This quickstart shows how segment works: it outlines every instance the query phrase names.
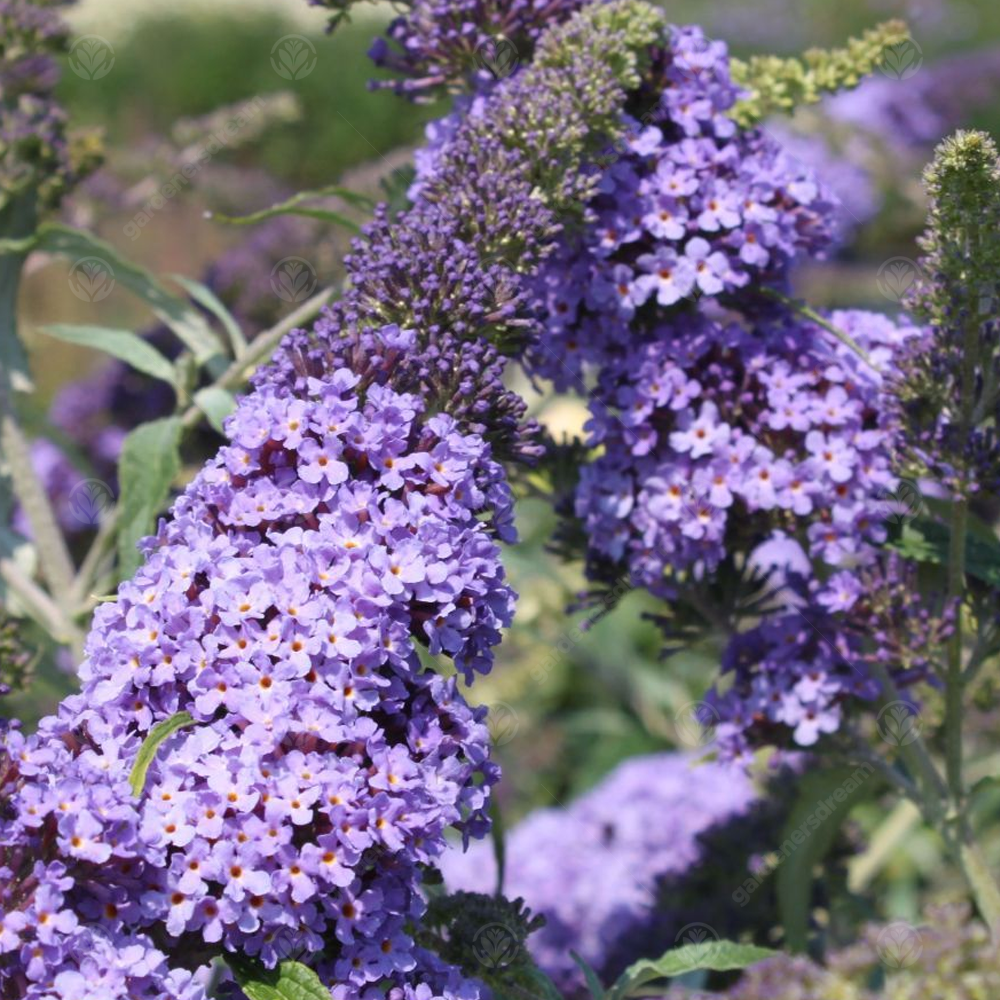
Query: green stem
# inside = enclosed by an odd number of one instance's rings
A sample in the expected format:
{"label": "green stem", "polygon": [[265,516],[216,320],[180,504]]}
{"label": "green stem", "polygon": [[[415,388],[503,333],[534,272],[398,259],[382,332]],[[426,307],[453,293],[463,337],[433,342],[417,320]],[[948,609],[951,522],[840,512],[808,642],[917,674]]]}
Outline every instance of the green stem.
{"label": "green stem", "polygon": [[948,642],[945,688],[945,713],[946,773],[952,809],[957,813],[962,809],[964,799],[962,730],[965,681],[963,666],[962,610],[961,603],[965,587],[965,555],[968,520],[968,502],[963,497],[954,503],[952,512],[948,574],[948,597],[955,609],[954,631]]}
{"label": "green stem", "polygon": [[763,296],[780,302],[798,314],[829,332],[854,353],[871,368],[878,370],[865,350],[845,331],[833,324],[819,313],[804,303],[789,296],[773,288],[763,287],[759,290]]}
{"label": "green stem", "polygon": [[42,627],[56,642],[71,644],[76,637],[72,625],[62,611],[52,600],[46,592],[40,587],[11,558],[0,558],[0,577],[9,590],[18,600],[24,611]]}
{"label": "green stem", "polygon": [[[0,255],[0,449],[7,466],[14,493],[29,524],[41,571],[55,605],[59,608],[66,627],[57,639],[66,642],[67,636],[78,652],[82,639],[68,612],[74,571],[73,562],[48,495],[33,466],[29,444],[18,421],[15,390],[31,386],[26,357],[17,330],[17,305],[21,271],[26,252]],[[18,240],[30,235],[38,222],[32,195],[15,201],[0,212],[0,235]]]}
{"label": "green stem", "polygon": [[[900,744],[899,750],[919,783],[921,793],[918,801],[928,820],[937,829],[943,821],[946,814],[945,803],[948,792],[946,783],[930,755],[923,737],[918,734],[912,742]],[[882,689],[886,702],[901,701],[900,692],[884,664],[876,660],[872,664],[872,670]]]}

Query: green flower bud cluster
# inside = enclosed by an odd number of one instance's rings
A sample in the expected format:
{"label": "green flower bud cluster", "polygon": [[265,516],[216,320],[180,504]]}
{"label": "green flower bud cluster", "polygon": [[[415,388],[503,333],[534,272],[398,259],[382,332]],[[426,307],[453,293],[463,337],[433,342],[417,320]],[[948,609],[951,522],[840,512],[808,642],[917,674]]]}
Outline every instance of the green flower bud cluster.
{"label": "green flower bud cluster", "polygon": [[754,56],[748,60],[732,59],[731,70],[734,81],[750,93],[734,110],[733,118],[742,126],[751,127],[772,114],[792,111],[798,106],[816,103],[826,94],[854,87],[865,77],[881,66],[892,70],[914,55],[907,48],[913,44],[905,23],[892,19],[849,40],[845,47],[830,50],[810,49],[802,57]]}

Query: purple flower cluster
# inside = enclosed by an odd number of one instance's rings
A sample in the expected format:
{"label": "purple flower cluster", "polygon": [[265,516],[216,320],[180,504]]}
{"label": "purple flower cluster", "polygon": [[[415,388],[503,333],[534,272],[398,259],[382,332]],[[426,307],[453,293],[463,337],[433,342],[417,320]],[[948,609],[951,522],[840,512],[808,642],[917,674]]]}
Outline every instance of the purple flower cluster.
{"label": "purple flower cluster", "polygon": [[65,1000],[202,999],[205,993],[196,976],[181,969],[168,969],[166,959],[146,935],[132,931],[142,912],[143,868],[159,860],[140,831],[140,821],[115,747],[26,738],[15,728],[0,736],[0,996],[7,1000]]}
{"label": "purple flower cluster", "polygon": [[[129,760],[154,725],[183,710],[197,725],[174,738],[150,776],[141,806],[139,834],[163,863],[147,868],[141,899],[144,920],[163,924],[168,933],[259,956],[269,967],[295,949],[331,952],[329,976],[357,988],[415,968],[416,958],[403,924],[419,912],[417,865],[433,861],[448,825],[481,834],[488,786],[495,778],[482,711],[469,709],[451,681],[423,668],[417,648],[451,657],[466,677],[485,670],[513,605],[484,511],[502,522],[509,516],[509,492],[482,439],[460,432],[449,415],[425,415],[421,401],[339,369],[298,399],[261,391],[242,404],[226,428],[232,442],[209,464],[174,509],[174,517],[147,546],[148,561],[112,604],[99,609],[82,669],[83,693],[66,702],[50,735],[80,731]],[[412,349],[412,338],[399,335],[399,350]]]}
{"label": "purple flower cluster", "polygon": [[814,172],[821,187],[833,194],[836,207],[833,231],[838,242],[846,243],[859,227],[864,226],[877,216],[886,200],[876,178],[877,159],[867,136],[852,129],[845,135],[829,135],[812,119],[808,131],[782,119],[767,123],[768,134],[779,142],[785,154],[805,164]]}
{"label": "purple flower cluster", "polygon": [[68,29],[56,8],[75,0],[60,0],[42,5],[25,0],[1,0],[0,5],[0,208],[28,189],[36,189],[42,207],[52,207],[93,163],[72,162],[66,135],[66,116],[61,106],[53,100],[52,93],[61,73],[53,56],[66,48]]}
{"label": "purple flower cluster", "polygon": [[[508,75],[530,59],[533,45],[545,29],[565,19],[585,5],[585,0],[408,0],[406,13],[396,18],[388,27],[385,38],[377,39],[369,53],[377,65],[401,74],[403,79],[378,84],[409,96],[419,96],[446,86],[459,86],[468,82],[480,85]],[[309,0],[314,5],[343,9],[351,0]]]}
{"label": "purple flower cluster", "polygon": [[[743,771],[714,764],[695,764],[691,755],[664,753],[629,759],[593,789],[566,806],[535,811],[508,833],[504,894],[511,898],[523,897],[530,909],[545,916],[546,925],[528,939],[534,958],[565,993],[580,989],[580,972],[569,952],[574,951],[600,972],[615,975],[623,965],[640,957],[651,923],[664,938],[652,944],[661,950],[673,944],[680,924],[661,921],[656,911],[662,879],[687,874],[708,858],[702,837],[714,827],[747,815],[757,796]],[[496,870],[489,844],[474,844],[463,854],[457,847],[443,855],[440,864],[448,889],[490,893],[496,888]],[[721,886],[731,907],[730,886]],[[698,795],[691,795],[692,783],[697,782]]]}
{"label": "purple flower cluster", "polygon": [[855,89],[827,97],[823,103],[823,110],[833,121],[848,124],[862,132],[875,137],[899,155],[918,153],[922,160],[926,151],[967,119],[976,108],[986,106],[993,98],[1000,75],[1000,47],[987,47],[974,52],[942,59],[903,81],[877,76],[863,82]]}
{"label": "purple flower cluster", "polygon": [[779,528],[796,535],[811,558],[826,566],[854,566],[872,561],[872,545],[885,539],[885,514],[879,503],[896,485],[885,446],[893,430],[879,403],[883,378],[878,372],[912,331],[870,314],[845,312],[830,317],[870,353],[868,362],[811,323],[776,319],[751,329],[698,315],[678,318],[660,339],[637,345],[603,368],[590,427],[590,442],[603,451],[582,473],[575,503],[597,561],[626,566],[634,582],[661,596],[675,598],[688,575],[707,576],[732,551],[750,552]]}
{"label": "purple flower cluster", "polygon": [[[479,121],[459,130],[438,182],[394,225],[383,209],[350,259],[350,291],[314,330],[293,333],[226,426],[229,443],[193,482],[145,548],[146,563],[96,615],[81,673],[84,685],[25,747],[41,759],[38,774],[23,772],[0,837],[14,851],[23,851],[33,803],[49,785],[88,767],[69,810],[82,825],[52,846],[58,863],[69,857],[104,866],[103,894],[122,892],[104,918],[88,910],[85,890],[58,904],[89,926],[100,919],[123,937],[147,932],[195,970],[227,950],[254,956],[270,967],[288,956],[303,956],[344,1000],[387,986],[393,999],[476,995],[477,987],[415,946],[410,927],[423,910],[420,869],[441,854],[446,828],[481,837],[495,766],[489,762],[485,709],[470,709],[452,678],[429,669],[424,656],[448,662],[467,679],[487,670],[514,600],[500,564],[497,539],[512,539],[511,494],[496,455],[531,456],[523,402],[502,385],[503,353],[527,341],[532,328],[524,279],[552,246],[559,211],[591,190],[593,174],[580,170],[587,148],[601,148],[635,70],[634,47],[650,42],[658,19],[621,2],[607,5],[603,31],[584,17],[549,42],[549,69],[518,73]],[[125,806],[126,772],[158,725],[173,720],[181,725],[157,746],[138,801]],[[23,981],[33,945],[33,926],[12,926],[10,981]],[[539,126],[523,143],[511,126],[528,111]],[[518,271],[495,259],[501,248],[518,262]]]}
{"label": "purple flower cluster", "polygon": [[671,306],[687,306],[704,296],[729,298],[752,284],[780,282],[789,261],[798,253],[818,255],[830,240],[829,216],[834,206],[809,169],[785,153],[764,131],[739,131],[727,114],[739,97],[739,90],[730,80],[726,45],[708,40],[697,27],[673,28],[657,68],[659,87],[641,121],[630,120],[628,139],[611,153],[582,238],[575,234],[544,274],[538,290],[547,316],[547,335],[533,359],[539,371],[562,387],[578,383],[583,363],[604,364],[608,355],[637,341],[637,329]]}

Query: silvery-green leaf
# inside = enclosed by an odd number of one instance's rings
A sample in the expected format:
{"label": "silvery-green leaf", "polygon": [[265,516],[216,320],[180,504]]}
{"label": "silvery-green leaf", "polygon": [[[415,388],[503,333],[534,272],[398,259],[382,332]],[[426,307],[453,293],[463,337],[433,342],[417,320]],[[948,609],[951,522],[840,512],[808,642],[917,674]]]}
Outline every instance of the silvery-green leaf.
{"label": "silvery-green leaf", "polygon": [[101,351],[126,363],[138,371],[174,385],[174,368],[171,362],[148,342],[131,331],[97,326],[83,325],[55,324],[39,328],[41,332],[61,341],[88,347]]}
{"label": "silvery-green leaf", "polygon": [[171,485],[180,467],[179,448],[182,423],[178,417],[169,417],[141,425],[126,437],[119,460],[119,529],[118,538],[119,570],[122,578],[130,577],[142,562],[136,543],[153,530],[156,518],[165,505]]}

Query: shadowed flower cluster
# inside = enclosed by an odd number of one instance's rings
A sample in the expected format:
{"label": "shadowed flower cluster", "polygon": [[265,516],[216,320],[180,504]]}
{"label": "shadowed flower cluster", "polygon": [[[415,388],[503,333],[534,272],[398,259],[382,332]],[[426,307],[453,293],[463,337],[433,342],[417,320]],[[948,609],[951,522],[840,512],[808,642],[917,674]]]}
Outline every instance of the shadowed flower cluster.
{"label": "shadowed flower cluster", "polygon": [[[508,833],[504,894],[524,898],[529,907],[546,918],[545,926],[530,937],[528,945],[540,965],[564,991],[577,992],[583,987],[580,971],[569,952],[576,951],[608,981],[632,961],[670,946],[686,921],[657,911],[659,885],[666,879],[680,879],[709,860],[703,836],[727,821],[746,820],[757,798],[751,783],[741,771],[713,764],[696,764],[689,754],[657,754],[628,760],[590,791],[564,807],[535,811]],[[496,868],[488,844],[473,844],[465,854],[456,849],[443,854],[440,865],[449,889],[488,893],[496,888]],[[727,894],[716,903],[714,921],[732,905]],[[691,797],[691,781],[698,780],[699,796]],[[746,865],[752,847],[744,840]],[[734,884],[744,875],[737,871]]]}

